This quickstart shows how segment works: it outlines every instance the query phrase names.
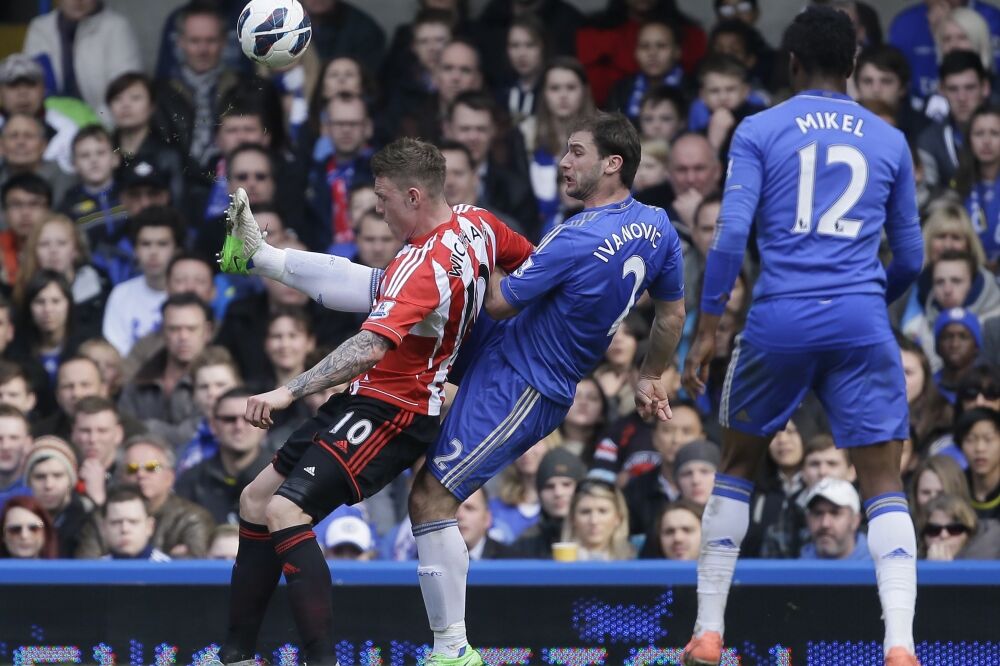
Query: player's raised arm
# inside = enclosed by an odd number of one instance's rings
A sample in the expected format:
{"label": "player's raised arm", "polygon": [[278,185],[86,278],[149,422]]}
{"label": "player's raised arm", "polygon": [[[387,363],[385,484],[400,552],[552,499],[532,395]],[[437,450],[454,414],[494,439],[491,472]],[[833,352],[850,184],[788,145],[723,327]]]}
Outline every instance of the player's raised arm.
{"label": "player's raised arm", "polygon": [[892,303],[903,294],[918,276],[923,264],[923,242],[916,200],[915,185],[911,154],[904,140],[902,153],[899,159],[899,173],[893,184],[887,206],[885,228],[893,258],[886,270],[886,302]]}
{"label": "player's raised arm", "polygon": [[319,253],[276,248],[266,243],[251,212],[245,191],[240,187],[232,196],[226,215],[227,235],[220,257],[221,269],[227,273],[257,275],[275,280],[304,293],[326,308],[346,312],[370,312],[383,271],[354,263],[345,258]]}

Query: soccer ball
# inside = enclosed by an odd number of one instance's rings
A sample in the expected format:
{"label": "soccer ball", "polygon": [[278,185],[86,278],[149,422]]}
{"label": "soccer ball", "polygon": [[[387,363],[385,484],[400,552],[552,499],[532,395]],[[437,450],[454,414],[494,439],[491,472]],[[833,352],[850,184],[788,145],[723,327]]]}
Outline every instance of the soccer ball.
{"label": "soccer ball", "polygon": [[305,52],[311,40],[312,29],[310,20],[298,0],[250,0],[240,14],[237,27],[237,35],[244,54],[252,60],[271,68],[283,68],[294,64]]}

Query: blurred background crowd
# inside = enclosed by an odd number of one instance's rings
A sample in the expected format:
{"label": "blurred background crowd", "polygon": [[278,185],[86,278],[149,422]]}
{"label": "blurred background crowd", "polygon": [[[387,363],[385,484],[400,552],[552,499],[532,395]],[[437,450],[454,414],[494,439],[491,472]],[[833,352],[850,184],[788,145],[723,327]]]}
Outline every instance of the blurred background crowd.
{"label": "blurred background crowd", "polygon": [[[634,197],[667,210],[685,244],[688,321],[678,358],[667,374],[674,416],[668,423],[645,422],[635,412],[634,388],[652,313],[641,300],[619,329],[601,365],[579,384],[567,421],[461,506],[458,523],[473,558],[551,558],[554,543],[576,543],[569,557],[591,560],[698,557],[701,515],[719,462],[717,409],[730,352],[744,322],[757,272],[753,248],[724,317],[706,396],[694,402],[681,391],[678,371],[694,330],[701,277],[716,224],[728,142],[741,119],[789,97],[785,54],[757,29],[768,2],[715,0],[710,21],[697,21],[668,0],[610,0],[586,11],[565,0],[489,0],[472,11],[465,0],[400,2],[410,16],[389,38],[361,2],[302,0],[315,30],[306,58],[287,71],[257,71],[240,51],[234,33],[243,0],[192,0],[169,13],[155,49],[139,43],[150,30],[98,0],[58,0],[53,7],[0,9],[0,22],[23,22],[0,74],[0,556],[20,558],[233,558],[239,494],[289,434],[327,395],[297,402],[266,432],[243,420],[248,395],[290,380],[356,331],[363,318],[326,310],[299,293],[263,278],[219,275],[215,263],[229,193],[243,186],[272,245],[334,253],[383,268],[401,247],[375,211],[369,160],[376,148],[402,135],[435,141],[447,159],[447,199],[486,207],[533,241],[580,210],[560,183],[558,164],[573,123],[596,109],[620,110],[636,123],[643,144]],[[856,25],[859,55],[849,94],[907,135],[915,164],[927,264],[914,288],[890,308],[904,366],[912,429],[902,464],[923,558],[1000,558],[1000,180],[1000,108],[996,101],[1000,8],[978,0],[926,0],[886,18],[864,1],[832,0]],[[832,437],[817,401],[810,397],[774,441],[756,492],[744,555],[767,558],[868,559],[853,468]],[[409,478],[406,474],[374,498],[337,511],[315,528],[330,558],[404,560],[416,557],[405,509]],[[141,52],[156,52],[155,66],[143,68]]]}

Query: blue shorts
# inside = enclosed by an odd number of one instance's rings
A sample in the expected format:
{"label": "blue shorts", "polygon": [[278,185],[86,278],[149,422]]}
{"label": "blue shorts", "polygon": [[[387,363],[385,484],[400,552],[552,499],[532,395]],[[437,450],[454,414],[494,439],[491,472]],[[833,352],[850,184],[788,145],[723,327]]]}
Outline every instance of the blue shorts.
{"label": "blue shorts", "polygon": [[465,372],[459,391],[444,421],[436,443],[429,452],[426,464],[432,474],[460,501],[464,501],[491,478],[536,443],[560,426],[570,407],[554,401],[541,394],[510,366],[500,351],[501,334],[494,334],[477,349],[477,355]]}
{"label": "blue shorts", "polygon": [[780,352],[760,350],[740,337],[737,341],[729,366],[723,388],[719,419],[722,426],[750,434],[768,437],[783,429],[810,389],[814,390],[825,409],[837,447],[865,446],[909,437],[909,415],[899,348],[894,340],[866,346],[820,351]]}

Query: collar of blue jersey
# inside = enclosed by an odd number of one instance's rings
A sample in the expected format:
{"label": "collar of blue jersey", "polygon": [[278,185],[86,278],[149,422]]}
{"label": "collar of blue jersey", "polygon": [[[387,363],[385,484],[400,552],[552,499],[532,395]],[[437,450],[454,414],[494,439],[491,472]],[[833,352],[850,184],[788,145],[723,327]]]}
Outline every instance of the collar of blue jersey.
{"label": "collar of blue jersey", "polygon": [[634,199],[630,193],[627,197],[617,202],[612,203],[597,207],[587,208],[581,212],[586,213],[602,211],[618,211],[626,209],[634,202]]}
{"label": "collar of blue jersey", "polygon": [[856,102],[848,95],[843,93],[822,89],[810,89],[801,91],[796,95],[805,95],[819,97],[823,97],[844,100],[842,101]]}

